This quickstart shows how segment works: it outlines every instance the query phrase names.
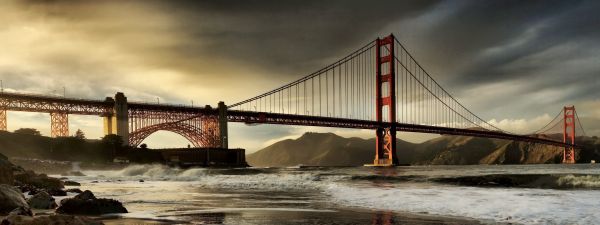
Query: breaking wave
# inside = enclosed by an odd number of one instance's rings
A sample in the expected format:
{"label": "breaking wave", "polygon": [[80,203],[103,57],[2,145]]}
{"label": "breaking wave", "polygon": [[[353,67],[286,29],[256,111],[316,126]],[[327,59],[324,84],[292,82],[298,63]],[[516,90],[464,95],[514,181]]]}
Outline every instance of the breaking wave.
{"label": "breaking wave", "polygon": [[488,187],[507,187],[530,188],[553,189],[600,189],[600,175],[570,174],[499,174],[495,175],[471,176],[436,178],[430,180],[434,182],[451,184],[463,186]]}
{"label": "breaking wave", "polygon": [[600,175],[578,174],[496,174],[473,176],[444,176],[440,177],[419,175],[390,175],[371,174],[349,175],[341,173],[333,173],[316,170],[281,168],[208,169],[204,168],[197,168],[183,169],[154,164],[156,165],[132,165],[117,171],[85,171],[91,175],[97,175],[114,180],[132,180],[143,179],[161,181],[202,181],[198,185],[205,187],[260,189],[321,189],[326,182],[343,181],[370,183],[388,183],[392,184],[415,183],[435,183],[476,187],[505,187],[551,189],[600,189]]}
{"label": "breaking wave", "polygon": [[563,187],[584,188],[596,189],[600,189],[600,176],[596,175],[567,175],[559,178],[557,182],[558,182],[559,186]]}
{"label": "breaking wave", "polygon": [[[132,181],[143,179],[149,181],[194,181],[195,186],[211,188],[242,189],[241,190],[255,189],[266,190],[311,190],[320,189],[323,183],[346,179],[350,176],[340,175],[326,175],[318,173],[285,169],[255,169],[251,168],[241,169],[214,169],[199,168],[183,169],[170,167],[162,165],[132,165],[120,170],[114,171],[85,171],[91,175],[99,175],[105,179],[111,181],[119,180]],[[86,179],[98,179],[90,177]]]}

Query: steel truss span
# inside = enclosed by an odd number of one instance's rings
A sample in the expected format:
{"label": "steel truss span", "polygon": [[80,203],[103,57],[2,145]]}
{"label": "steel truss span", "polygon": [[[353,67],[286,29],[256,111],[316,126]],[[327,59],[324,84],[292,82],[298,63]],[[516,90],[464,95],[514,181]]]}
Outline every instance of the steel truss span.
{"label": "steel truss span", "polygon": [[30,94],[10,93],[4,92],[0,94],[0,109],[4,110],[13,111],[38,112],[49,113],[56,113],[58,112],[63,113],[85,115],[93,115],[104,116],[111,115],[114,102],[107,101],[66,98],[51,96],[36,95]]}
{"label": "steel truss span", "polygon": [[153,133],[160,130],[169,131],[176,133],[186,138],[195,147],[216,147],[220,146],[220,142],[218,138],[218,118],[214,111],[196,108],[172,108],[155,105],[135,105],[130,105],[128,112],[129,116],[129,143],[133,146],[138,146],[146,138]]}
{"label": "steel truss span", "polygon": [[[137,146],[146,138],[153,133],[160,130],[170,131],[182,135],[196,147],[217,147],[221,145],[218,135],[219,131],[217,120],[218,115],[216,110],[209,107],[190,107],[181,105],[153,104],[132,102],[127,104],[127,131],[128,137],[126,141],[132,146]],[[105,117],[105,134],[117,134],[116,119],[112,119],[118,116],[115,110],[115,99],[110,97],[105,100],[91,100],[27,94],[1,92],[0,97],[0,130],[7,130],[7,111],[41,112],[50,114],[51,128],[51,137],[58,137],[69,136],[68,114],[80,115],[92,115]]]}

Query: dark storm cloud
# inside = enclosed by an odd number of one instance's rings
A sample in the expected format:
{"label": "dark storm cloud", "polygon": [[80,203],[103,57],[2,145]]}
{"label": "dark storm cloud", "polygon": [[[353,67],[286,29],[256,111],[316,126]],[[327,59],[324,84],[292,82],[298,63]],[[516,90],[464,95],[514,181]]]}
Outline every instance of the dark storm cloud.
{"label": "dark storm cloud", "polygon": [[437,1],[379,1],[371,3],[359,1],[197,1],[169,1],[167,11],[176,13],[179,22],[177,26],[187,34],[190,42],[203,41],[203,45],[173,46],[182,54],[193,55],[199,52],[208,53],[215,57],[237,60],[267,68],[272,73],[297,76],[316,70],[360,45],[373,40],[381,29],[391,22],[420,14],[435,5]]}
{"label": "dark storm cloud", "polygon": [[[474,65],[464,71],[457,82],[475,83],[503,80],[531,72],[552,64],[529,65],[529,68],[516,68],[519,70],[502,70],[502,66],[521,60],[528,56],[544,51],[554,46],[575,41],[580,42],[584,45],[590,41],[597,41],[599,36],[600,15],[597,11],[600,2],[594,1],[558,1],[554,2],[546,1],[537,2],[533,1],[521,1],[511,4],[505,1],[481,1],[460,11],[460,16],[454,20],[440,26],[465,28],[451,33],[464,33],[455,38],[469,40],[476,44],[458,45],[454,52],[462,52],[467,55],[462,60],[474,59]],[[477,53],[484,49],[494,46],[510,45],[510,42],[516,42],[517,46],[499,54],[478,58]],[[445,42],[452,42],[452,37]],[[569,59],[565,54],[564,60]],[[473,23],[468,21],[478,21]]]}

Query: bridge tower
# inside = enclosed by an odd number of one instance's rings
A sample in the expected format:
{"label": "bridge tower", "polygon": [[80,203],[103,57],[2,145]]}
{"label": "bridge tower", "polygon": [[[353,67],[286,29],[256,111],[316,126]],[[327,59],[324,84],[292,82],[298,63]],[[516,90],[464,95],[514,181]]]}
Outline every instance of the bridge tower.
{"label": "bridge tower", "polygon": [[104,116],[104,135],[113,134],[119,135],[123,140],[123,144],[128,144],[129,136],[128,108],[127,103],[127,98],[122,92],[118,92],[113,99],[108,97],[106,101],[110,101],[114,102],[113,114]]}
{"label": "bridge tower", "polygon": [[[396,119],[396,103],[395,88],[396,81],[395,73],[394,36],[392,34],[382,39],[376,39],[376,89],[376,121],[383,125],[376,130],[376,152],[373,166],[391,166],[398,165],[398,160],[396,154],[396,129],[395,125]],[[384,116],[387,117],[384,121]]]}
{"label": "bridge tower", "polygon": [[[565,106],[563,112],[564,116],[563,121],[563,139],[564,143],[575,144],[575,106]],[[570,164],[575,163],[575,151],[573,147],[565,147],[563,157],[563,163]]]}

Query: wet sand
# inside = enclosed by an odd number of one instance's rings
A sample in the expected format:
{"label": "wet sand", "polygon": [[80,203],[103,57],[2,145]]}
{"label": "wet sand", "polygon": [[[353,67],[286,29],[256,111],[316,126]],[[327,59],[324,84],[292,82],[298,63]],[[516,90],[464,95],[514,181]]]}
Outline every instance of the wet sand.
{"label": "wet sand", "polygon": [[158,220],[123,218],[119,218],[101,219],[106,225],[122,225],[137,224],[142,225],[149,224],[234,224],[291,225],[308,224],[331,225],[359,224],[388,225],[402,224],[407,225],[432,225],[436,224],[463,225],[474,225],[483,223],[470,219],[445,217],[421,214],[413,214],[349,209],[326,211],[281,211],[265,209],[261,210],[251,209],[238,209],[234,210],[228,209],[220,210],[216,209],[211,212],[193,213],[188,213],[184,215],[179,215],[179,220]]}

